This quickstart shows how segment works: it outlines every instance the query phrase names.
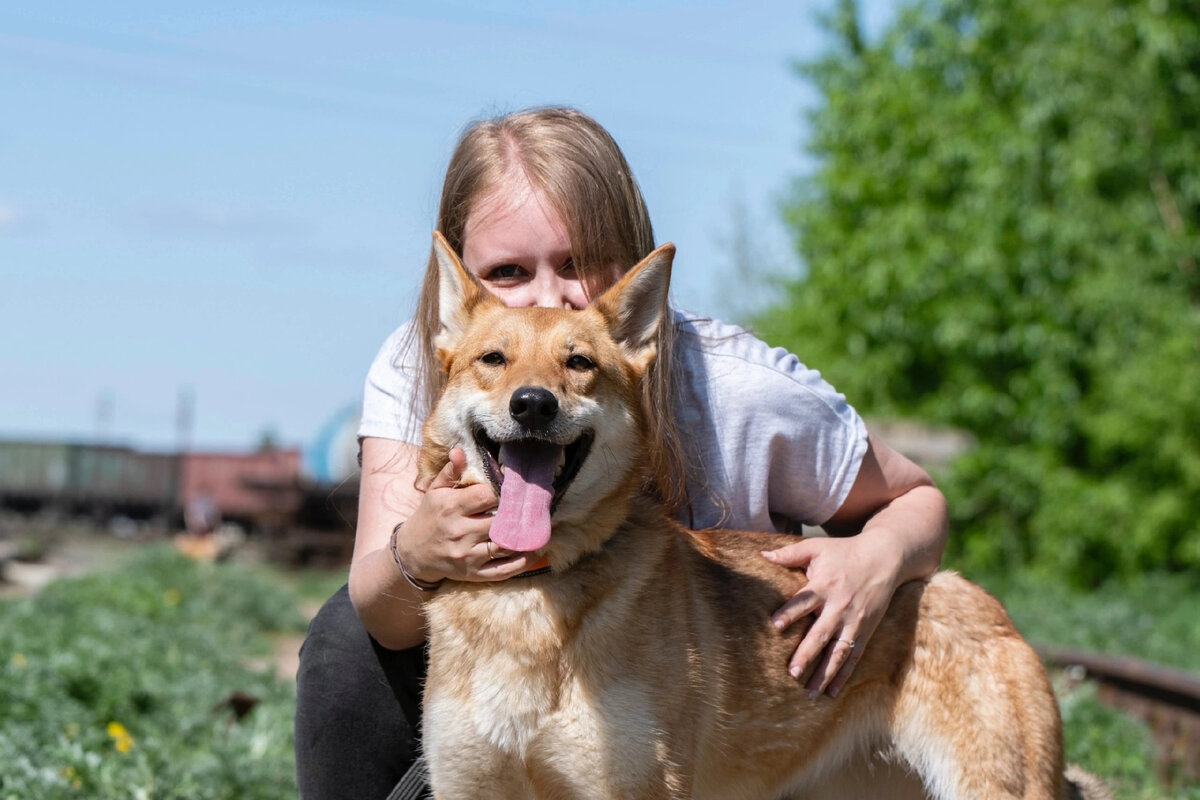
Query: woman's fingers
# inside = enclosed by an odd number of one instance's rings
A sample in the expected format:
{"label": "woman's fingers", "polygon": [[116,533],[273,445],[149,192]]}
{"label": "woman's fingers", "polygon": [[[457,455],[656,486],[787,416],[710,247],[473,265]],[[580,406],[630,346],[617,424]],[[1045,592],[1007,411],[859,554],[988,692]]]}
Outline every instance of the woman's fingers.
{"label": "woman's fingers", "polygon": [[829,687],[835,676],[846,670],[854,656],[859,644],[855,639],[851,638],[848,631],[843,630],[827,642],[821,656],[806,685],[810,697],[815,698]]}
{"label": "woman's fingers", "polygon": [[466,463],[465,452],[460,448],[454,448],[449,451],[447,463],[432,480],[422,485],[418,484],[417,488],[426,491],[438,488],[450,488],[457,485],[465,468]]}
{"label": "woman's fingers", "polygon": [[826,610],[820,614],[800,643],[789,665],[789,673],[795,679],[803,682],[811,697],[824,693],[835,698],[854,672],[877,625],[877,621],[855,619],[848,609],[837,615]]}
{"label": "woman's fingers", "polygon": [[506,557],[487,560],[480,566],[476,568],[473,574],[465,578],[465,580],[479,582],[499,581],[508,579],[529,570],[533,562],[533,555],[529,553],[517,553]]}
{"label": "woman's fingers", "polygon": [[816,619],[802,639],[791,659],[788,670],[792,678],[801,681],[811,673],[813,665],[817,663],[826,647],[833,637],[834,625],[827,619],[828,615],[821,615]]}
{"label": "woman's fingers", "polygon": [[854,645],[847,660],[836,673],[833,679],[824,690],[832,697],[836,697],[844,686],[856,668],[863,655],[865,640],[860,635],[859,639],[854,640]]}
{"label": "woman's fingers", "polygon": [[796,593],[778,609],[772,614],[772,623],[776,630],[782,632],[798,621],[818,611],[823,602],[822,597],[807,587]]}
{"label": "woman's fingers", "polygon": [[772,562],[791,569],[802,569],[807,568],[810,562],[819,551],[821,545],[818,539],[812,538],[806,538],[788,544],[774,550],[762,551],[763,557]]}
{"label": "woman's fingers", "polygon": [[498,504],[497,498],[490,485],[484,484],[477,484],[453,489],[454,494],[455,510],[463,516],[473,517],[485,522],[490,527],[491,516],[490,512],[494,511]]}

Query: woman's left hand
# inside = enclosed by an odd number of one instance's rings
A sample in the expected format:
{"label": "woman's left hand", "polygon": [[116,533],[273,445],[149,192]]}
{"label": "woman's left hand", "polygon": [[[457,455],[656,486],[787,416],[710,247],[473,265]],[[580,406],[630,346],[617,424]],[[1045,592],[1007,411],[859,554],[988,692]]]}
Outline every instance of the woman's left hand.
{"label": "woman's left hand", "polygon": [[834,697],[847,682],[884,615],[896,588],[907,581],[928,577],[937,569],[948,529],[945,498],[922,469],[871,435],[854,483],[838,511],[821,525],[836,538],[810,537],[763,554],[768,560],[789,568],[805,570],[809,583],[772,615],[779,631],[809,617],[811,622],[788,666],[790,675],[804,682],[813,698],[823,691]]}
{"label": "woman's left hand", "polygon": [[853,672],[885,612],[897,585],[898,555],[880,539],[860,535],[846,538],[809,538],[763,554],[769,561],[789,568],[805,570],[808,584],[774,613],[771,621],[781,631],[806,618],[812,620],[789,664],[789,675],[805,683],[811,698],[823,692],[835,697]]}

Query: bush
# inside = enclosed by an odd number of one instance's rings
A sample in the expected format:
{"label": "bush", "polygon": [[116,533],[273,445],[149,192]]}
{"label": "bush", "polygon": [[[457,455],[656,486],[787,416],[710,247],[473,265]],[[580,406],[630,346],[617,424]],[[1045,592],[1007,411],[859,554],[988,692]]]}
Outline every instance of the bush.
{"label": "bush", "polygon": [[823,97],[812,118],[813,173],[798,182],[785,212],[807,271],[790,282],[778,303],[754,321],[760,333],[825,372],[861,411],[878,416],[909,417],[967,429],[981,445],[943,480],[954,519],[951,553],[978,570],[1037,563],[1082,586],[1148,569],[1200,569],[1200,179],[1200,5],[1194,0],[1132,4],[1117,0],[925,0],[902,10],[895,24],[874,44],[863,41],[849,0],[832,21],[839,46],[804,69]]}

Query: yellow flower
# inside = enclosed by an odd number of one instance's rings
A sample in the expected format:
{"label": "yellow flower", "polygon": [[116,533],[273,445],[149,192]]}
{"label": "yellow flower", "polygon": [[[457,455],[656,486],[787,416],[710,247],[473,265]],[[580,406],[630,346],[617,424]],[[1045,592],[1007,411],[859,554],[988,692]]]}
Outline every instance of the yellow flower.
{"label": "yellow flower", "polygon": [[171,606],[178,605],[181,601],[181,591],[175,588],[168,588],[163,595],[163,600],[166,605]]}
{"label": "yellow flower", "polygon": [[113,740],[115,749],[121,753],[127,753],[132,749],[134,742],[132,738],[123,725],[115,721],[113,721],[107,724],[106,730],[108,734]]}
{"label": "yellow flower", "polygon": [[26,666],[27,660],[23,654],[18,652],[13,654],[10,659],[13,666],[17,668],[22,668]]}
{"label": "yellow flower", "polygon": [[74,739],[80,734],[80,727],[78,723],[72,722],[67,725],[64,732],[68,739]]}
{"label": "yellow flower", "polygon": [[77,789],[81,788],[82,784],[82,780],[76,771],[72,766],[67,766],[60,770],[60,774],[66,779],[68,780],[72,788]]}

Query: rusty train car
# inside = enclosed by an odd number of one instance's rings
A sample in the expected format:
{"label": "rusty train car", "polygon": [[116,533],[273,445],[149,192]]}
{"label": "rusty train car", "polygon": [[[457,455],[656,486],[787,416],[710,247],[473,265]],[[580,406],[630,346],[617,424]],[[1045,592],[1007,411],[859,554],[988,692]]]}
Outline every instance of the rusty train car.
{"label": "rusty train car", "polygon": [[0,440],[0,507],[27,512],[47,511],[103,521],[118,516],[177,524],[186,505],[200,493],[212,498],[225,518],[253,524],[289,513],[296,502],[293,489],[301,483],[301,455],[298,449],[275,449],[244,453],[186,452],[146,452],[127,447],[103,444],[25,440]]}

